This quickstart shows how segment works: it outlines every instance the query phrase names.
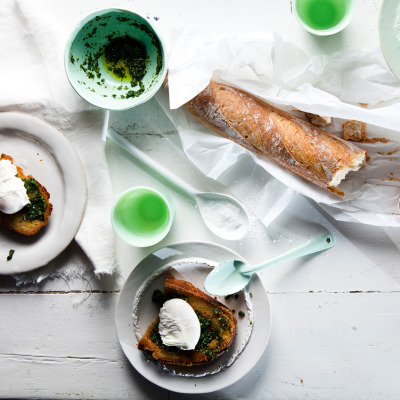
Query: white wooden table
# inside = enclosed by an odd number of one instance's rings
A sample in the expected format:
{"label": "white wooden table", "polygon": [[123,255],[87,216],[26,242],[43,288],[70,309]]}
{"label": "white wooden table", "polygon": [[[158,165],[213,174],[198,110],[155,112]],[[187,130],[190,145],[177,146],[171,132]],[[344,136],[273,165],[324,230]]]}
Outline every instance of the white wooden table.
{"label": "white wooden table", "polygon": [[[288,209],[267,229],[256,222],[248,239],[240,243],[228,243],[211,236],[190,204],[178,194],[171,192],[179,210],[172,231],[159,246],[182,241],[213,241],[237,251],[250,262],[259,262],[269,255],[301,242],[305,232],[312,235],[329,228],[337,237],[337,245],[330,251],[312,258],[306,263],[290,262],[260,273],[271,303],[272,315],[272,330],[266,351],[251,372],[235,384],[221,391],[200,396],[211,399],[357,399],[392,399],[400,397],[400,383],[398,376],[400,361],[400,293],[399,250],[392,238],[400,239],[400,230],[357,225],[336,222],[309,200],[298,195]],[[87,270],[83,277],[70,280],[46,280],[39,284],[17,287],[11,277],[0,276],[0,398],[131,399],[178,399],[192,397],[164,390],[149,382],[136,372],[125,357],[118,342],[114,322],[114,310],[121,287],[134,266],[155,248],[139,249],[132,248],[117,240],[119,270],[114,275],[100,279],[94,278],[91,265],[77,244],[73,242],[54,262],[64,266],[73,261],[81,263]],[[217,33],[243,33],[253,31],[275,31],[305,50],[310,55],[360,47],[374,47],[379,45],[377,25],[381,0],[357,0],[357,14],[344,32],[329,38],[317,38],[306,33],[292,17],[289,0],[253,0],[246,3],[238,0],[189,2],[180,0],[173,3],[156,0],[132,2],[74,1],[68,2],[48,2],[48,10],[58,18],[70,20],[71,28],[94,9],[118,6],[146,12],[168,26],[186,26]],[[143,116],[135,115],[136,124],[123,133],[136,145],[200,189],[225,190],[218,184],[204,177],[190,164],[180,150],[177,135],[154,101],[142,107],[140,111],[154,115],[154,124],[150,127]],[[130,158],[111,143],[106,143],[108,161],[116,195],[129,186],[138,184],[161,185],[137,167]],[[126,114],[111,113],[110,124],[117,127],[120,118],[128,118]]]}

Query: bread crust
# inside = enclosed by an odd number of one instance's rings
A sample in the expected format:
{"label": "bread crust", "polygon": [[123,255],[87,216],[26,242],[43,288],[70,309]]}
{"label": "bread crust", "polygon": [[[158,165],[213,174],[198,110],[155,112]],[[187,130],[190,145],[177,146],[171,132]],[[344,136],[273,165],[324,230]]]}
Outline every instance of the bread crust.
{"label": "bread crust", "polygon": [[[48,222],[48,220],[52,212],[53,207],[49,200],[50,199],[50,195],[46,188],[36,180],[39,189],[42,196],[46,202],[46,206],[43,220],[35,219],[37,220],[24,220],[24,214],[23,210],[13,214],[7,214],[0,212],[0,223],[4,226],[16,232],[28,236],[36,235]],[[13,158],[5,154],[1,154],[0,160],[4,159],[8,160],[16,166],[17,170],[17,176],[22,179],[28,179],[33,177],[30,175],[26,176],[21,167],[15,164]]]}
{"label": "bread crust", "polygon": [[[177,352],[171,351],[161,347],[151,339],[153,328],[159,323],[159,317],[149,326],[138,344],[138,349],[147,353],[155,360],[163,364],[179,365],[188,367],[207,363],[213,361],[226,351],[232,343],[236,335],[237,322],[233,313],[224,305],[197,288],[189,282],[175,279],[172,275],[167,275],[165,281],[165,296],[173,296],[184,297],[194,310],[196,310],[204,317],[212,321],[218,328],[223,341],[219,345],[217,350],[216,343],[216,339],[210,343],[210,349],[215,350],[214,354],[210,356],[199,350],[182,350]],[[221,329],[220,319],[222,316],[229,327]]]}
{"label": "bread crust", "polygon": [[267,157],[287,169],[323,188],[344,197],[344,193],[333,183],[335,176],[348,169],[357,169],[366,163],[366,152],[355,145],[340,138],[288,113],[274,107],[262,100],[248,93],[236,88],[216,82],[210,81],[209,85],[199,94],[183,106],[187,110],[200,121],[220,135],[236,142],[250,151]]}

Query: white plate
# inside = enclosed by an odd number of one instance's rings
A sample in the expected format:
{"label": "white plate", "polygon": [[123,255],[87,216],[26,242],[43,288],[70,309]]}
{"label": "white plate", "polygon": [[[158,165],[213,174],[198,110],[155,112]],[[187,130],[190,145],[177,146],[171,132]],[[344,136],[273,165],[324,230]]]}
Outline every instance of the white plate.
{"label": "white plate", "polygon": [[[14,274],[29,271],[46,264],[62,252],[73,239],[81,223],[86,202],[86,179],[82,164],[76,151],[64,136],[55,129],[38,119],[22,113],[0,113],[0,152],[11,156],[16,164],[22,167],[26,175],[31,175],[39,181],[48,190],[53,208],[48,224],[37,234],[31,237],[23,236],[0,226],[0,274]],[[11,260],[7,262],[7,257],[10,249],[16,250]]]}
{"label": "white plate", "polygon": [[[252,331],[246,345],[231,365],[225,367],[217,373],[220,364],[229,364],[229,359],[236,348],[231,349],[227,354],[207,365],[208,373],[204,374],[205,370],[199,371],[206,376],[195,376],[181,375],[182,371],[173,371],[164,369],[155,362],[149,362],[143,353],[137,349],[138,340],[135,330],[136,325],[142,331],[154,320],[158,312],[158,307],[150,300],[154,287],[152,283],[146,292],[142,293],[145,282],[149,282],[149,277],[153,275],[158,285],[162,280],[156,277],[162,277],[165,268],[172,265],[184,279],[189,280],[202,290],[203,286],[199,284],[199,278],[204,280],[205,276],[197,270],[196,263],[213,266],[229,259],[242,259],[236,253],[224,247],[209,243],[179,243],[162,248],[152,253],[139,263],[128,277],[118,299],[115,318],[118,337],[123,351],[135,369],[143,376],[160,387],[176,392],[185,393],[206,393],[222,389],[236,382],[247,374],[255,365],[264,352],[270,334],[271,318],[269,300],[259,277],[255,274],[246,290],[251,293],[252,315]],[[238,315],[239,309],[235,309],[238,322],[237,335],[234,345],[240,346],[245,330],[248,326],[247,313],[244,321]],[[217,298],[231,309],[237,306],[236,299]],[[138,324],[134,310],[137,306],[147,308],[140,310],[139,317],[145,319]],[[163,286],[157,286],[161,291]],[[189,264],[195,268],[188,267]]]}
{"label": "white plate", "polygon": [[381,9],[379,21],[379,31],[381,48],[387,63],[394,74],[400,80],[400,0],[384,0]]}

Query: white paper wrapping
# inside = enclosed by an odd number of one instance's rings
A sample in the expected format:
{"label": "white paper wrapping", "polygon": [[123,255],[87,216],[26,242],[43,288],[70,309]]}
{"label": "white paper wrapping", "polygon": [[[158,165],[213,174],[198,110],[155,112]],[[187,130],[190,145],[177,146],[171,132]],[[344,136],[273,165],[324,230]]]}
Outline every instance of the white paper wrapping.
{"label": "white paper wrapping", "polygon": [[[257,215],[267,224],[280,212],[277,208],[270,214],[271,208],[279,203],[282,210],[289,203],[292,191],[299,192],[319,203],[336,219],[375,225],[400,226],[399,208],[400,180],[400,135],[398,131],[400,124],[400,83],[389,70],[379,49],[358,49],[336,53],[330,56],[309,57],[293,44],[284,41],[277,35],[250,35],[239,37],[225,37],[213,38],[202,32],[178,28],[171,31],[171,47],[169,65],[169,102],[166,93],[158,92],[157,99],[179,131],[185,152],[193,163],[206,175],[227,185],[239,199],[248,204],[250,189],[255,200],[263,199],[264,203],[258,206]],[[261,156],[251,154],[252,163],[242,161],[250,154],[247,150],[217,135],[179,108],[206,87],[210,78],[232,85],[249,92],[287,111],[305,115],[297,110],[333,117],[334,123],[327,129],[341,137],[343,121],[350,120],[366,121],[368,137],[387,138],[391,142],[363,143],[359,145],[368,151],[370,158],[368,164],[357,172],[350,172],[340,187],[347,194],[344,199],[310,183]],[[264,175],[265,182],[258,182],[258,188],[254,187],[255,181],[250,178],[256,164],[269,173]],[[239,188],[237,175],[249,177],[253,185]],[[273,191],[266,187],[274,185],[271,175],[279,181]]]}

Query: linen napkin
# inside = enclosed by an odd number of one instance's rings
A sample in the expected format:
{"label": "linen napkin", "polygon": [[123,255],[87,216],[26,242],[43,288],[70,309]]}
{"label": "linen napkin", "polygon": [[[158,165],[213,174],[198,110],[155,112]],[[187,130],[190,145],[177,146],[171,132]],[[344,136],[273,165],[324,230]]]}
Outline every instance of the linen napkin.
{"label": "linen napkin", "polygon": [[[77,151],[84,166],[87,182],[87,203],[83,220],[75,239],[92,263],[96,276],[112,273],[116,267],[114,236],[109,216],[112,200],[112,189],[104,149],[102,134],[106,118],[106,112],[92,106],[78,96],[71,87],[65,74],[63,62],[64,47],[68,37],[76,23],[52,14],[41,2],[21,1],[6,1],[1,3],[0,24],[0,112],[9,111],[17,111],[31,114],[48,123],[65,135]],[[37,271],[17,277],[17,282],[38,282],[49,276],[63,276],[67,278],[84,274],[87,269],[81,257],[74,257],[65,262],[60,257],[60,263],[54,262]]]}

